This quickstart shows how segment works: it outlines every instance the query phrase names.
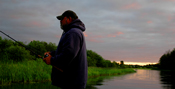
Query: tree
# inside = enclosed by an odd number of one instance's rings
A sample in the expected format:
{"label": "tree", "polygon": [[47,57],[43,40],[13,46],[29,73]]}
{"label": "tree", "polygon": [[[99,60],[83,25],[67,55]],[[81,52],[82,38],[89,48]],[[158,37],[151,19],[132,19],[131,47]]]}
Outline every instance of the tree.
{"label": "tree", "polygon": [[6,55],[8,58],[8,60],[12,60],[18,62],[18,61],[22,61],[26,59],[32,59],[32,56],[31,56],[29,51],[27,49],[26,51],[24,47],[16,46],[13,45],[5,49],[5,51],[7,54]]}
{"label": "tree", "polygon": [[120,65],[124,65],[124,61],[120,61]]}
{"label": "tree", "polygon": [[[93,50],[87,50],[88,66],[89,65],[94,66],[94,65],[98,67],[102,67],[103,65],[102,64],[104,59],[98,54],[97,53],[92,51]],[[91,65],[91,63],[92,63],[92,64]]]}
{"label": "tree", "polygon": [[170,70],[175,69],[175,64],[174,66],[175,62],[175,49],[171,51],[170,50],[165,53],[165,54],[161,56],[160,61],[159,59],[160,68],[165,69],[172,69]]}

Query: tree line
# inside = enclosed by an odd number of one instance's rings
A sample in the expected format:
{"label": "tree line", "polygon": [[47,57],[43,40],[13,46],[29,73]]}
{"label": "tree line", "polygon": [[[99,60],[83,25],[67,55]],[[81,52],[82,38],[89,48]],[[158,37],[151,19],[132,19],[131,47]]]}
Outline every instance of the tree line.
{"label": "tree line", "polygon": [[[36,41],[34,40],[30,42],[27,44],[26,44],[22,42],[18,41],[20,44],[17,43],[11,40],[4,38],[6,39],[2,39],[0,36],[0,55],[1,57],[0,62],[19,62],[25,60],[36,60],[36,59],[38,56],[34,54],[30,51],[28,50],[31,50],[37,54],[41,56],[44,56],[44,53],[50,51],[56,50],[57,47],[55,43],[50,43],[52,42],[48,43],[43,41]],[[87,56],[88,66],[95,67],[119,67],[123,66],[118,63],[114,61],[112,63],[110,60],[106,60],[101,56],[95,52],[91,50],[87,50]],[[19,45],[22,44],[23,46]],[[23,47],[24,46],[26,47]]]}
{"label": "tree line", "polygon": [[[49,43],[42,41],[36,41],[34,40],[30,42],[27,44],[24,43],[19,41],[18,42],[26,47],[26,48],[23,47],[17,43],[11,40],[4,38],[3,40],[0,35],[0,62],[19,62],[25,60],[37,60],[35,59],[39,57],[38,56],[34,54],[30,51],[28,49],[32,50],[34,52],[39,55],[44,56],[44,53],[50,51],[56,50],[57,47],[55,43],[49,42]],[[167,69],[174,70],[175,68],[175,47],[172,51],[168,51],[160,57],[159,63],[154,65],[138,66],[140,65],[125,65],[123,60],[121,63],[118,63],[114,61],[112,62],[109,60],[105,60],[102,56],[91,50],[87,50],[87,54],[88,66],[95,67],[110,67],[127,68],[153,68],[157,67],[161,69]]]}
{"label": "tree line", "polygon": [[171,52],[170,50],[168,51],[160,57],[159,63],[159,67],[162,69],[171,70],[175,70],[175,47]]}

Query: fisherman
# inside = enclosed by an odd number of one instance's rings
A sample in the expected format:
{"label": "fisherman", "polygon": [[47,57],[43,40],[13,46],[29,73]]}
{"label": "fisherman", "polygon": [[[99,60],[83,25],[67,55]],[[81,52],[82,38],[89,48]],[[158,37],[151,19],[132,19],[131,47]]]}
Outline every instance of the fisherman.
{"label": "fisherman", "polygon": [[86,87],[87,79],[87,60],[86,47],[85,38],[83,34],[83,33],[85,30],[85,26],[83,22],[79,19],[76,13],[71,10],[66,10],[62,15],[58,16],[57,17],[58,20],[60,20],[60,25],[63,32],[62,36],[56,50],[51,52],[47,52],[43,54],[48,56],[49,57],[45,57],[43,60],[46,64],[54,66],[52,68],[52,72],[51,76],[52,84],[53,85],[57,86],[63,89],[83,89]]}

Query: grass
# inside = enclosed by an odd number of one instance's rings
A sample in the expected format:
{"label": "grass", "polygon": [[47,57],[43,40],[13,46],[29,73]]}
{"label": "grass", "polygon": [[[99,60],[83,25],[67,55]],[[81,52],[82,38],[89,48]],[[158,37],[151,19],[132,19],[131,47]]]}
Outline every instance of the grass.
{"label": "grass", "polygon": [[126,69],[112,68],[101,68],[93,67],[89,67],[88,70],[88,76],[89,78],[94,77],[102,76],[111,75],[119,75],[129,73],[131,73],[136,72],[132,69],[128,69],[130,68]]}
{"label": "grass", "polygon": [[46,65],[41,59],[39,59],[35,61],[33,60],[27,61],[15,63],[11,62],[12,63],[0,63],[0,71],[1,69],[0,76],[0,85],[15,83],[22,82],[36,82],[50,80],[51,78],[50,74],[51,72],[51,66]]}
{"label": "grass", "polygon": [[[0,85],[8,85],[12,83],[28,83],[37,82],[50,81],[51,79],[51,70],[52,66],[46,64],[40,59],[35,60],[37,61],[33,60],[20,62],[14,63],[12,62],[8,62],[4,63],[0,62]],[[88,67],[88,78],[97,77],[97,76],[112,75],[128,73],[135,72],[133,69],[126,69],[108,68],[102,68],[92,67]]]}

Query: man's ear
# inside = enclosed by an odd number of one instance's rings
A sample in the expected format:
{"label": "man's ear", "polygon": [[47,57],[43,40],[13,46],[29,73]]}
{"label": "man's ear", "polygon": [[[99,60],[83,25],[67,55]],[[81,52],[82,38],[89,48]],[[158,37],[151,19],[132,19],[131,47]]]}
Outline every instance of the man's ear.
{"label": "man's ear", "polygon": [[69,17],[69,21],[72,22],[73,21],[72,17]]}

